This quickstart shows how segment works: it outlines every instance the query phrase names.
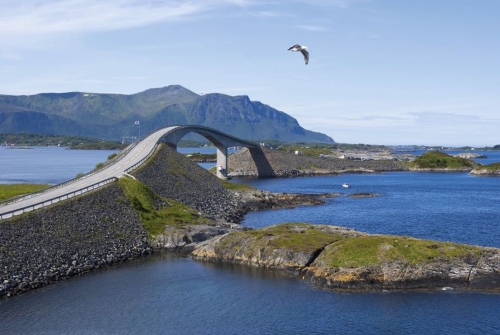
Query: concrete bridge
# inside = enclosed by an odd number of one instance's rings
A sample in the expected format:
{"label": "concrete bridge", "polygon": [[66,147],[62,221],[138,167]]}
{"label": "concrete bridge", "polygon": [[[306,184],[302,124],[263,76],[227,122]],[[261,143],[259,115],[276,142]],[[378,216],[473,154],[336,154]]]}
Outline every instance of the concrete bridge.
{"label": "concrete bridge", "polygon": [[250,149],[257,148],[258,145],[249,141],[243,140],[211,128],[200,126],[185,125],[185,126],[168,127],[172,130],[167,132],[161,137],[161,141],[176,149],[179,141],[186,135],[193,132],[198,134],[204,137],[217,147],[217,176],[223,179],[227,179],[227,156],[228,148],[237,146],[242,147],[246,147]]}
{"label": "concrete bridge", "polygon": [[252,149],[258,148],[258,144],[241,139],[211,128],[200,126],[182,125],[166,127],[155,131],[144,137],[139,141],[131,145],[118,154],[116,158],[106,163],[99,169],[74,179],[41,191],[0,202],[0,220],[33,210],[39,209],[98,188],[116,180],[132,171],[144,163],[154,152],[158,144],[162,142],[176,149],[179,141],[186,135],[193,132],[204,137],[217,147],[217,177],[227,179],[227,151],[229,147],[240,146]]}

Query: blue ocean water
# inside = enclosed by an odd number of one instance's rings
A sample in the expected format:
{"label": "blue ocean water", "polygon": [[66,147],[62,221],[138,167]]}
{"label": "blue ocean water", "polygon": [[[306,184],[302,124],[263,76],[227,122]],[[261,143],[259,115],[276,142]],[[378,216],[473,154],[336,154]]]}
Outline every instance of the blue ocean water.
{"label": "blue ocean water", "polygon": [[[500,298],[499,294],[447,291],[425,292],[394,292],[349,294],[317,289],[308,282],[279,272],[233,265],[209,264],[169,255],[156,255],[118,265],[5,300],[0,300],[0,334],[331,334],[500,334]],[[233,180],[276,192],[328,193],[339,192],[341,196],[327,200],[324,205],[249,213],[243,224],[254,228],[287,221],[301,221],[345,226],[372,233],[394,234],[500,247],[500,214],[498,210],[500,201],[500,178],[476,177],[463,173],[404,173],[362,174],[286,179]],[[380,197],[353,199],[345,195],[364,192],[377,193]],[[65,163],[69,150],[60,150],[60,165]],[[93,166],[103,160],[94,156],[88,163]],[[347,190],[340,186],[345,181],[353,186]],[[12,177],[17,181],[26,179],[21,175]],[[39,172],[39,179],[45,179],[44,174]],[[0,174],[6,172],[0,164]]]}
{"label": "blue ocean water", "polygon": [[63,147],[37,147],[15,148],[0,146],[0,184],[21,183],[37,183],[55,185],[74,178],[80,173],[87,173],[94,169],[98,163],[105,162],[110,155],[119,151],[113,150],[69,150]]}
{"label": "blue ocean water", "polygon": [[[263,189],[275,192],[298,193],[340,193],[340,196],[325,200],[326,204],[319,207],[302,206],[293,209],[273,210],[248,213],[241,224],[254,228],[285,222],[301,221],[313,223],[343,226],[370,233],[391,234],[496,247],[500,247],[500,178],[475,176],[465,173],[393,172],[379,174],[348,174],[336,176],[322,176],[309,178],[236,180],[250,185],[258,189]],[[347,196],[356,193],[374,193],[380,195],[372,198],[351,198]],[[352,186],[346,189],[341,186],[345,182]]]}

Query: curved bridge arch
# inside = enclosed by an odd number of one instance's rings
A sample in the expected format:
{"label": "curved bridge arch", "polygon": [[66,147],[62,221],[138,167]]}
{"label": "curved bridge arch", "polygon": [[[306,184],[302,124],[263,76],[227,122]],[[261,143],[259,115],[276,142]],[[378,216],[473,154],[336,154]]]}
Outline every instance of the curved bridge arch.
{"label": "curved bridge arch", "polygon": [[179,126],[169,127],[170,129],[161,137],[159,142],[162,142],[176,149],[179,141],[186,135],[193,132],[198,134],[204,137],[216,146],[217,150],[217,176],[223,179],[227,179],[227,151],[229,147],[239,146],[246,147],[250,149],[258,148],[258,145],[252,142],[244,140],[222,132],[212,128],[202,126],[190,125]]}

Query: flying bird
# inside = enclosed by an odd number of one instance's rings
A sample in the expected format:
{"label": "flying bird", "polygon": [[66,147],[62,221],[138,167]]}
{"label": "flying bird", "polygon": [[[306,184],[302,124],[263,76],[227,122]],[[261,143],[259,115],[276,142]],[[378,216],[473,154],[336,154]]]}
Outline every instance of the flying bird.
{"label": "flying bird", "polygon": [[302,46],[298,44],[296,44],[287,49],[289,50],[287,51],[299,51],[303,54],[306,66],[308,64],[309,58],[309,53],[306,49],[308,48],[306,46]]}

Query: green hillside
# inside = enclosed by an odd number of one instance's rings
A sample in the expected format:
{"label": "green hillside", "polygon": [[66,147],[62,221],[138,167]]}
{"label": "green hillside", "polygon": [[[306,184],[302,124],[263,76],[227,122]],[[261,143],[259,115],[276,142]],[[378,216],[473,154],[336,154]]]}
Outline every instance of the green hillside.
{"label": "green hillside", "polygon": [[[294,118],[265,104],[252,101],[246,96],[231,96],[220,94],[199,95],[179,85],[172,85],[161,88],[155,88],[131,95],[88,93],[84,92],[48,93],[26,96],[0,95],[0,133],[7,134],[24,133],[87,136],[111,140],[117,140],[127,136],[141,136],[153,130],[170,125],[187,124],[208,126],[239,137],[249,139],[271,139],[296,142],[317,142],[334,143],[331,137],[302,128]],[[138,126],[135,121],[141,121]]]}

